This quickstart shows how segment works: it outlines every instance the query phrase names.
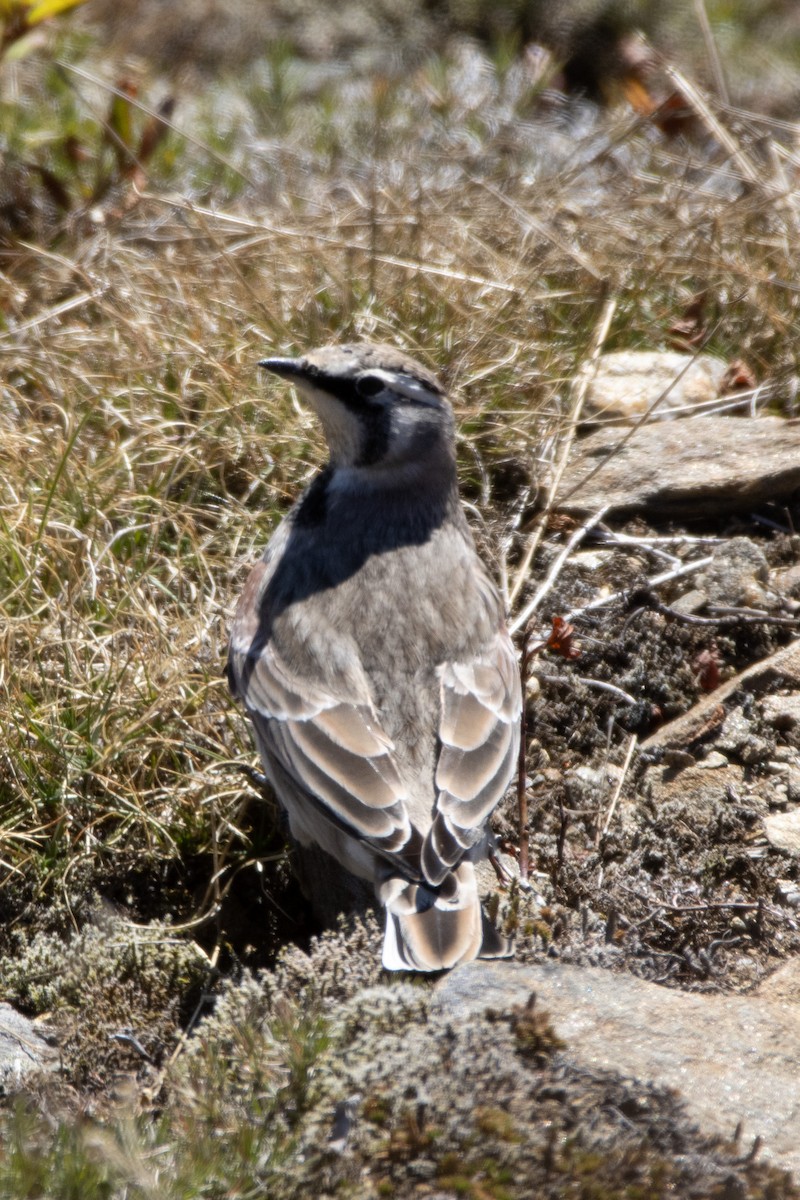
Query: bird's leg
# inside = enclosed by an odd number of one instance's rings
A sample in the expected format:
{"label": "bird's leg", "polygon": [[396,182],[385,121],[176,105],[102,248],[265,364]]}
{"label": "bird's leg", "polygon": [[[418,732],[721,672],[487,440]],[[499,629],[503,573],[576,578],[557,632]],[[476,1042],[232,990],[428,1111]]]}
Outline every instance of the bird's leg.
{"label": "bird's leg", "polygon": [[503,864],[495,847],[493,846],[489,849],[487,857],[496,874],[498,882],[501,887],[505,887],[509,886],[513,879],[512,875]]}

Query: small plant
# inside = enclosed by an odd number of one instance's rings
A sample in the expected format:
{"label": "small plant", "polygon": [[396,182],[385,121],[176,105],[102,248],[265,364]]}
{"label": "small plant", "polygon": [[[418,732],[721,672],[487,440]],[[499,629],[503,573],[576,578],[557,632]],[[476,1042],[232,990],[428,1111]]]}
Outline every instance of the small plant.
{"label": "small plant", "polygon": [[69,10],[83,5],[87,0],[0,0],[0,61],[4,57],[21,58],[32,46],[32,33],[43,23]]}
{"label": "small plant", "polygon": [[493,1010],[487,1010],[487,1017],[492,1021],[506,1020],[510,1025],[515,1037],[517,1053],[537,1067],[543,1067],[556,1050],[563,1049],[566,1044],[557,1034],[551,1023],[549,1013],[536,1007],[536,995],[532,992],[526,1004],[513,1006],[509,1013],[498,1013]]}

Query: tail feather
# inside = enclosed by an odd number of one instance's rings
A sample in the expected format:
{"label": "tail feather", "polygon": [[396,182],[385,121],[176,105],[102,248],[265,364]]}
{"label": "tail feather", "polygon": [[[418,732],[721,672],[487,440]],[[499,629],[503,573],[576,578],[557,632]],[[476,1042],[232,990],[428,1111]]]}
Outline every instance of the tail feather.
{"label": "tail feather", "polygon": [[446,897],[420,885],[412,884],[394,878],[386,880],[380,889],[381,898],[386,906],[386,923],[382,962],[387,970],[413,970],[431,972],[449,969],[462,962],[468,962],[478,957],[506,957],[513,953],[512,946],[490,923],[481,909],[472,864],[463,862],[455,873],[458,887]]}

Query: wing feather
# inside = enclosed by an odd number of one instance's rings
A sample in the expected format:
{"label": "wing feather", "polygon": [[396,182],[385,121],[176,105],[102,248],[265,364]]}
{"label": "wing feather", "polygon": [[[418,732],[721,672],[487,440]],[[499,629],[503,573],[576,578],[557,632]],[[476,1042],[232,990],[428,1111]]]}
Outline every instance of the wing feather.
{"label": "wing feather", "polygon": [[522,695],[515,651],[505,628],[500,628],[495,636],[471,662],[446,663],[440,668],[441,712],[439,735],[441,746],[435,778],[437,794],[433,824],[425,840],[422,856],[423,871],[430,882],[437,885],[472,846],[483,838],[486,821],[503,796],[512,777],[517,759]]}
{"label": "wing feather", "polygon": [[332,640],[316,623],[313,640],[305,630],[298,649],[292,642],[297,629],[294,622],[285,622],[278,638],[266,633],[261,614],[270,573],[261,564],[254,570],[254,584],[246,590],[234,623],[229,654],[229,672],[237,695],[242,699],[252,719],[265,765],[274,759],[303,793],[338,825],[347,827],[355,837],[370,841],[385,854],[402,851],[411,837],[406,790],[396,764],[393,744],[381,728],[356,649],[347,658],[347,670],[343,672],[326,651]]}

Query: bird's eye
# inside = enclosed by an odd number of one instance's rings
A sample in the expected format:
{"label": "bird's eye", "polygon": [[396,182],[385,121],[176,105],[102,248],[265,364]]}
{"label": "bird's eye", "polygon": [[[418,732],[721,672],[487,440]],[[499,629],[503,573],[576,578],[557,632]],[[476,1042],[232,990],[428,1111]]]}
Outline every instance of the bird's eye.
{"label": "bird's eye", "polygon": [[376,376],[370,375],[365,375],[357,381],[356,388],[359,394],[366,398],[373,398],[385,389],[386,385],[384,380]]}

